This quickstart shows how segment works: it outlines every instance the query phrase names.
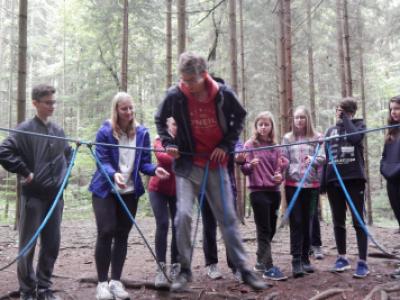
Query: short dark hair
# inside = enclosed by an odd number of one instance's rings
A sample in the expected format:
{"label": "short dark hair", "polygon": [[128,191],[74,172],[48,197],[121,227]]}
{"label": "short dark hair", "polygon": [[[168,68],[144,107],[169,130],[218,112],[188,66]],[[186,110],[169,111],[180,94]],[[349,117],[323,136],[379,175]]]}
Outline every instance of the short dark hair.
{"label": "short dark hair", "polygon": [[201,56],[198,55],[191,52],[185,52],[180,55],[179,59],[178,68],[180,73],[189,74],[194,74],[198,75],[202,73],[207,71],[207,63],[205,59]]}
{"label": "short dark hair", "polygon": [[52,86],[44,84],[41,84],[34,86],[32,90],[32,98],[33,100],[40,101],[43,97],[54,94],[56,91],[56,89]]}
{"label": "short dark hair", "polygon": [[346,97],[341,100],[339,104],[339,107],[343,109],[343,111],[347,112],[348,113],[355,114],[357,110],[357,103],[355,98],[351,97]]}

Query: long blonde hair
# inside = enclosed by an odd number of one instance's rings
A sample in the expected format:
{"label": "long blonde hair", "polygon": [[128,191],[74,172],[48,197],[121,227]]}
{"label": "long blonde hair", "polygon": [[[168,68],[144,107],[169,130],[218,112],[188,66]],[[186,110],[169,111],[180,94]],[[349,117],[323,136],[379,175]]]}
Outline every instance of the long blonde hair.
{"label": "long blonde hair", "polygon": [[263,111],[258,114],[255,119],[254,122],[252,140],[255,145],[256,146],[260,144],[261,142],[259,138],[259,135],[257,131],[257,124],[259,120],[265,119],[270,121],[272,126],[271,131],[268,137],[268,141],[272,144],[276,144],[275,125],[274,119],[272,113],[269,111]]}
{"label": "long blonde hair", "polygon": [[[123,131],[119,125],[118,108],[119,103],[124,100],[130,100],[133,104],[133,100],[132,98],[128,93],[124,92],[118,92],[114,97],[112,100],[111,109],[111,124],[113,132],[113,135],[118,141],[122,135]],[[134,115],[132,120],[129,124],[129,128],[127,134],[129,138],[133,138],[135,136],[136,132],[136,126],[137,124],[135,120],[135,119]]]}
{"label": "long blonde hair", "polygon": [[304,106],[298,106],[295,110],[293,116],[292,124],[292,128],[293,128],[289,135],[289,138],[293,141],[297,139],[301,135],[296,129],[294,122],[295,117],[296,113],[300,111],[303,112],[306,118],[306,126],[304,135],[308,138],[313,138],[317,136],[317,132],[315,130],[311,116],[311,114],[309,110]]}

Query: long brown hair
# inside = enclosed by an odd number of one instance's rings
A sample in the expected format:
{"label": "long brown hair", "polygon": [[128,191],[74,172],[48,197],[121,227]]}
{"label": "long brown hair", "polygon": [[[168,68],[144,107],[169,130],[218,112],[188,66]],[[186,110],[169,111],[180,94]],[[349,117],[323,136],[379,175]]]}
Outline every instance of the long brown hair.
{"label": "long brown hair", "polygon": [[289,134],[289,138],[291,141],[295,141],[300,135],[300,134],[296,129],[294,122],[295,117],[296,113],[300,111],[303,112],[306,118],[306,120],[305,137],[309,138],[313,138],[317,136],[312,120],[310,111],[304,106],[298,106],[294,111],[292,123],[292,130]]}
{"label": "long brown hair", "polygon": [[[400,133],[400,128],[398,127],[394,127],[396,128],[389,128],[385,136],[385,142],[391,142],[397,138],[395,137],[398,137]],[[391,112],[390,105],[392,103],[396,103],[400,105],[400,95],[399,95],[391,98],[389,102],[388,124],[389,125],[394,125],[399,124],[399,122],[392,119]]]}
{"label": "long brown hair", "polygon": [[[133,100],[132,98],[128,93],[122,92],[118,92],[114,97],[112,100],[111,109],[111,124],[113,132],[113,136],[118,140],[119,140],[123,132],[119,124],[118,107],[119,103],[124,100],[130,100],[133,104]],[[132,120],[129,124],[129,128],[127,134],[129,138],[133,138],[135,136],[136,132],[136,123],[134,115]]]}
{"label": "long brown hair", "polygon": [[260,144],[261,142],[259,138],[259,135],[257,131],[257,124],[259,120],[265,119],[270,121],[272,126],[271,131],[268,137],[268,143],[269,141],[272,145],[276,144],[275,130],[275,124],[273,116],[271,112],[269,111],[264,111],[259,113],[256,117],[254,121],[253,134],[251,139],[255,145],[256,146]]}

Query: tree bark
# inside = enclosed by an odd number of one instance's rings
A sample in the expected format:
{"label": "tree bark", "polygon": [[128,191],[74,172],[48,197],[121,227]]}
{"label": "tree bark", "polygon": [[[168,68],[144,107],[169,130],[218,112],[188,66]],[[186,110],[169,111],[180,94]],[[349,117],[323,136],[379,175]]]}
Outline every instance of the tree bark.
{"label": "tree bark", "polygon": [[[363,37],[363,21],[361,11],[361,4],[359,2],[357,12],[357,22],[358,44],[359,59],[360,85],[360,92],[362,107],[362,112],[363,118],[365,123],[367,123],[366,102],[365,91],[365,81],[364,60]],[[365,135],[364,142],[364,148],[365,166],[367,181],[367,189],[366,193],[367,199],[367,206],[366,204],[367,211],[367,215],[368,225],[373,225],[372,203],[371,194],[370,168],[368,152],[368,135]]]}
{"label": "tree bark", "polygon": [[345,64],[344,57],[343,36],[343,9],[342,0],[336,0],[336,10],[337,32],[337,37],[338,55],[339,77],[340,78],[341,92],[342,97],[346,97],[347,96],[346,85]]}
{"label": "tree bark", "polygon": [[352,76],[351,65],[350,44],[349,24],[348,15],[348,2],[347,0],[343,0],[344,21],[343,26],[344,24],[344,31],[345,53],[345,63],[346,85],[346,95],[351,97],[352,95],[353,97]]}
{"label": "tree bark", "polygon": [[314,69],[313,52],[312,26],[311,13],[311,2],[312,1],[308,0],[306,1],[307,11],[307,17],[308,39],[308,48],[307,46],[308,52],[308,60],[309,82],[309,90],[310,104],[310,108],[312,119],[314,125],[317,125],[316,111],[315,90]]}
{"label": "tree bark", "polygon": [[[25,120],[26,114],[26,74],[27,52],[27,26],[28,4],[27,0],[20,0],[19,5],[19,23],[18,28],[19,32],[18,43],[18,69],[17,92],[17,122],[18,124]],[[17,202],[16,209],[15,228],[18,228],[19,222],[20,207],[20,203],[21,189],[20,180],[17,180],[17,196],[18,200]]]}
{"label": "tree bark", "polygon": [[172,0],[166,0],[167,11],[166,16],[166,63],[167,69],[166,80],[166,84],[167,90],[172,84]]}
{"label": "tree bark", "polygon": [[236,0],[229,0],[229,24],[230,46],[230,59],[231,65],[230,72],[231,74],[230,79],[230,83],[233,89],[237,94],[238,91],[238,74],[237,76],[238,71],[237,64],[238,66],[237,59],[237,41],[236,18]]}
{"label": "tree bark", "polygon": [[128,45],[129,23],[129,5],[128,0],[124,0],[123,15],[123,33],[122,52],[121,73],[121,83],[120,90],[127,92],[128,82]]}
{"label": "tree bark", "polygon": [[285,9],[284,10],[285,45],[285,49],[286,77],[286,92],[287,110],[286,114],[287,116],[286,123],[286,127],[287,131],[291,130],[291,127],[293,115],[293,87],[292,82],[293,84],[292,75],[292,59],[291,26],[291,0],[284,0]]}
{"label": "tree bark", "polygon": [[186,46],[186,0],[177,0],[177,5],[178,19],[177,17],[178,25],[178,58],[181,53],[185,52]]}

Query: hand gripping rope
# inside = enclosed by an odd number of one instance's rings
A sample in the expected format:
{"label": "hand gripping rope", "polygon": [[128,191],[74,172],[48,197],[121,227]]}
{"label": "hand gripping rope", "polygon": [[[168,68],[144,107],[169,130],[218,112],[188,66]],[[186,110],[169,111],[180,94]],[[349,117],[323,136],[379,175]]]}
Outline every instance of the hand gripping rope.
{"label": "hand gripping rope", "polygon": [[316,147],[315,152],[312,158],[310,163],[307,167],[307,168],[299,184],[296,189],[295,193],[293,195],[289,205],[285,212],[280,224],[278,228],[281,229],[285,224],[292,210],[296,203],[302,188],[309,174],[319,152],[320,147],[320,143],[318,143]]}
{"label": "hand gripping rope", "polygon": [[355,206],[349,193],[338,170],[334,159],[332,153],[331,148],[329,142],[326,143],[327,151],[329,156],[329,160],[332,164],[332,166],[337,177],[340,185],[345,195],[347,202],[348,203],[358,222],[362,228],[365,233],[371,240],[380,250],[391,258],[397,259],[400,260],[400,257],[388,252],[383,246],[378,243],[369,231],[366,225],[363,221]]}
{"label": "hand gripping rope", "polygon": [[68,167],[62,183],[56,196],[51,206],[44,219],[30,240],[20,251],[16,258],[6,265],[0,268],[0,272],[6,269],[12,265],[28,253],[34,244],[39,235],[46,225],[51,216],[60,200],[66,186],[76,159],[77,152],[80,145],[78,142],[76,147],[73,151],[72,158]]}
{"label": "hand gripping rope", "polygon": [[148,249],[155,260],[160,270],[161,270],[168,281],[171,282],[171,280],[166,273],[165,269],[161,266],[160,262],[158,261],[154,252],[144,235],[140,228],[137,224],[134,217],[133,216],[126,205],[117,189],[116,189],[115,185],[110,178],[96,154],[93,150],[91,145],[89,143],[88,147],[96,163],[103,175],[107,180],[121,205],[123,208],[125,212],[129,217],[133,224],[136,228],[143,240]]}

